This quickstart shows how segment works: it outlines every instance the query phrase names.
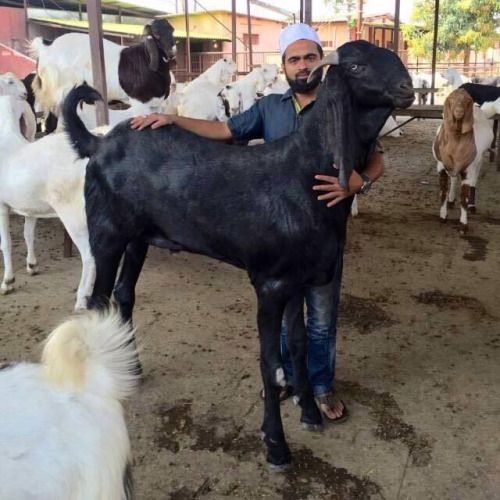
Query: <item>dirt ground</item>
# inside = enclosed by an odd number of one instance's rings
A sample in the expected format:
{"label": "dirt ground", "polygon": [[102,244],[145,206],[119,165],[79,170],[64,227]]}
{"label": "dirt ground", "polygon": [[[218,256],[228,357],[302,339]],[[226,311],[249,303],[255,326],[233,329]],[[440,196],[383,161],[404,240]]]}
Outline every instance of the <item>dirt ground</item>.
{"label": "dirt ground", "polygon": [[[269,473],[259,435],[262,413],[254,296],[244,272],[201,256],[151,250],[138,286],[135,318],[145,376],[138,395],[126,406],[132,444],[137,498],[141,500],[234,499],[366,499],[459,500],[500,499],[500,312],[498,306],[500,267],[500,174],[485,160],[477,194],[478,214],[470,218],[470,234],[462,238],[458,232],[458,209],[452,210],[445,226],[438,221],[438,181],[430,146],[438,122],[427,120],[406,125],[406,137],[382,141],[386,151],[386,174],[360,203],[360,216],[349,223],[337,356],[337,390],[350,409],[351,417],[345,424],[326,426],[321,434],[301,430],[298,409],[288,400],[282,406],[285,431],[294,456],[294,469],[284,474]],[[13,228],[17,282],[16,292],[0,298],[0,360],[36,360],[45,334],[72,310],[80,269],[79,257],[62,258],[62,228],[57,220],[41,220],[36,234],[41,273],[33,278],[25,275],[21,219],[15,216]]]}

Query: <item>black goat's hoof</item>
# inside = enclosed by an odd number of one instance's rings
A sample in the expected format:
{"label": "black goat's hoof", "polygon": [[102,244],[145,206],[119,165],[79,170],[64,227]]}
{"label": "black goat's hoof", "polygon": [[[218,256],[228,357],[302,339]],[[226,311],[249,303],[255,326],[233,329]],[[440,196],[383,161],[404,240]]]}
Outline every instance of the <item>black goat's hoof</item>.
{"label": "black goat's hoof", "polygon": [[476,214],[476,206],[474,205],[469,205],[467,210],[468,212],[468,213],[472,214]]}
{"label": "black goat's hoof", "polygon": [[283,473],[289,471],[292,467],[292,466],[291,462],[283,464],[276,465],[268,462],[268,466],[270,471],[274,473]]}
{"label": "black goat's hoof", "polygon": [[450,209],[455,207],[455,201],[448,201],[447,203],[447,207],[450,208]]}
{"label": "black goat's hoof", "polygon": [[303,429],[309,432],[321,432],[323,429],[323,424],[314,424],[305,422],[301,422],[301,425]]}

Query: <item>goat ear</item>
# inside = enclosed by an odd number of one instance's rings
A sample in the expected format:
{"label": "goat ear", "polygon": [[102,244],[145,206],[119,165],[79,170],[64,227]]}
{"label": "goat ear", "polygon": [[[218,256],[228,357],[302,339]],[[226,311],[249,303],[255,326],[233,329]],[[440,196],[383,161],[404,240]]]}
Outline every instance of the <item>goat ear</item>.
{"label": "goat ear", "polygon": [[19,121],[19,128],[21,133],[25,139],[30,140],[28,136],[28,128],[26,120],[24,113],[23,112],[20,116]]}
{"label": "goat ear", "polygon": [[473,131],[474,119],[473,108],[475,107],[471,99],[469,106],[468,104],[464,117],[462,121],[462,131],[461,129],[462,134],[468,133],[472,131]]}
{"label": "goat ear", "polygon": [[310,82],[314,76],[315,73],[319,70],[325,66],[330,65],[338,65],[339,63],[339,56],[337,51],[334,51],[329,54],[324,58],[321,61],[318,65],[314,67],[309,75],[308,80],[306,81]]}
{"label": "goat ear", "polygon": [[154,72],[158,71],[159,65],[159,61],[160,57],[159,50],[154,39],[152,35],[147,35],[145,42],[145,46],[150,59],[149,65],[149,69]]}
{"label": "goat ear", "polygon": [[452,97],[450,100],[450,96],[448,96],[444,103],[443,116],[443,122],[445,126],[446,130],[454,130],[456,127],[455,121],[452,110]]}

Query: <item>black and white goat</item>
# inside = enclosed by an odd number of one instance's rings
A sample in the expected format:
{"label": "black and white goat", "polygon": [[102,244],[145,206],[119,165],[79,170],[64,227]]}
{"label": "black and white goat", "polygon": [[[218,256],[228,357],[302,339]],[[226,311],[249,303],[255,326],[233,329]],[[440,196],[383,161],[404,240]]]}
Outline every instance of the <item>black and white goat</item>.
{"label": "black and white goat", "polygon": [[458,87],[465,90],[471,97],[476,104],[481,105],[487,102],[494,101],[500,97],[500,87],[490,85],[486,85],[475,83],[466,83]]}
{"label": "black and white goat", "polygon": [[[124,47],[105,39],[103,44],[108,100],[118,100],[127,101],[131,98],[146,105],[145,112],[151,112],[150,101],[156,102],[157,107],[168,94],[170,85],[169,62],[174,56],[176,49],[173,34],[174,29],[166,19],[156,19],[144,28],[144,42],[130,47]],[[87,82],[93,82],[89,35],[81,33],[68,33],[57,38],[52,42],[47,42],[38,36],[31,43],[32,54],[37,58],[37,75],[32,84],[37,100],[44,111],[59,114],[59,107],[65,96],[73,86]]]}
{"label": "black and white goat", "polygon": [[144,27],[144,43],[124,48],[121,52],[118,67],[119,82],[121,87],[129,97],[143,103],[147,103],[153,99],[162,100],[167,98],[169,94],[171,81],[169,63],[175,56],[176,50],[175,41],[173,37],[174,27],[165,19],[156,19]]}
{"label": "black and white goat", "polygon": [[100,314],[94,311],[73,317],[56,328],[47,339],[40,364],[22,363],[0,366],[0,397],[2,408],[0,415],[0,498],[15,500],[54,500],[58,499],[87,500],[123,500],[132,498],[132,486],[129,463],[130,457],[130,444],[122,407],[120,401],[132,395],[138,383],[135,371],[137,355],[131,328],[122,322],[117,312]]}
{"label": "black and white goat", "polygon": [[302,409],[301,420],[308,428],[320,425],[322,418],[307,378],[306,363],[306,338],[302,307],[304,287],[328,283],[333,277],[338,254],[343,250],[351,200],[347,199],[330,210],[312,191],[315,173],[333,174],[332,163],[338,165],[340,183],[345,186],[353,168],[362,169],[373,141],[394,107],[408,107],[414,99],[410,76],[398,57],[392,52],[363,41],[346,43],[326,58],[321,65],[330,65],[314,106],[300,130],[278,141],[249,148],[239,148],[202,138],[174,126],[139,132],[132,130],[127,123],[119,125],[104,138],[96,138],[84,128],[74,109],[81,99],[98,99],[97,93],[86,86],[72,91],[65,102],[64,115],[69,136],[80,156],[90,156],[84,185],[90,242],[96,265],[96,280],[89,306],[98,308],[112,295],[120,259],[125,255],[116,297],[125,317],[131,316],[134,299],[134,290],[149,244],[207,255],[246,269],[257,294],[262,374],[266,397],[262,429],[269,465],[281,469],[290,463],[291,455],[285,439],[280,413],[279,388],[286,384],[280,352],[280,327],[283,314],[290,328],[290,344],[294,365],[294,386]]}

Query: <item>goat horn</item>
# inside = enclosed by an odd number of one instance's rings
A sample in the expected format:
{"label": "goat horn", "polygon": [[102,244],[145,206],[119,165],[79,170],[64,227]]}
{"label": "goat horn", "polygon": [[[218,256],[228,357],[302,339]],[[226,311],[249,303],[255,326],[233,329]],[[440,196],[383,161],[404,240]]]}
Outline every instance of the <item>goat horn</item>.
{"label": "goat horn", "polygon": [[322,59],[320,63],[312,69],[311,73],[309,74],[308,79],[307,81],[310,82],[316,72],[317,71],[327,65],[338,65],[339,63],[339,56],[337,51],[333,51]]}

